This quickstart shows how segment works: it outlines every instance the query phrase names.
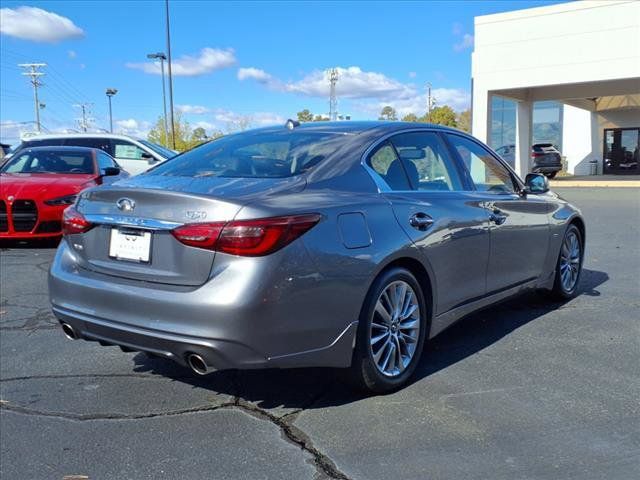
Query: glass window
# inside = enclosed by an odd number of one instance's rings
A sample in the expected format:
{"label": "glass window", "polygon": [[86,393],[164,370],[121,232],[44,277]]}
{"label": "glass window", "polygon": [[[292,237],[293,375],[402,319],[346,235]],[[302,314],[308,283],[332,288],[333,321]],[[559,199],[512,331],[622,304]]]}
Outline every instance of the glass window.
{"label": "glass window", "polygon": [[111,157],[105,153],[101,152],[99,152],[97,156],[98,162],[99,167],[101,171],[103,171],[107,168],[112,167],[117,167],[112,157]]}
{"label": "glass window", "polygon": [[110,140],[109,139],[94,137],[70,137],[66,138],[64,144],[67,146],[75,146],[93,148],[99,149],[109,153],[111,152]]}
{"label": "glass window", "polygon": [[87,174],[94,174],[94,163],[91,153],[87,152],[76,152],[44,150],[46,151],[31,151],[10,160],[4,165],[1,171],[4,173],[30,173],[34,174],[41,173]]}
{"label": "glass window", "polygon": [[411,190],[407,175],[401,162],[398,158],[393,147],[388,143],[384,143],[370,156],[368,162],[371,167],[385,182],[392,190]]}
{"label": "glass window", "polygon": [[394,136],[391,140],[399,155],[411,184],[412,189],[430,191],[453,191],[462,189],[461,181],[438,135],[432,132],[413,132]]}
{"label": "glass window", "polygon": [[147,153],[144,150],[130,142],[122,140],[112,140],[114,151],[114,157],[116,158],[132,160],[142,160],[146,161],[147,159],[142,156]]}
{"label": "glass window", "polygon": [[500,96],[494,95],[491,98],[491,128],[489,145],[496,150],[502,146],[515,144],[516,132],[516,102]]}
{"label": "glass window", "polygon": [[291,130],[282,129],[282,131],[260,132],[247,132],[223,137],[195,148],[159,165],[144,175],[162,175],[200,177],[211,176],[249,178],[282,178],[306,172],[325,159],[332,155],[345,144],[344,135],[335,133]]}
{"label": "glass window", "polygon": [[473,141],[458,135],[447,134],[448,138],[459,154],[463,161],[477,190],[493,193],[514,193],[515,191],[513,180],[508,170],[481,145]]}
{"label": "glass window", "polygon": [[166,159],[174,157],[176,154],[174,151],[152,142],[144,140],[139,140],[142,144],[146,146]]}

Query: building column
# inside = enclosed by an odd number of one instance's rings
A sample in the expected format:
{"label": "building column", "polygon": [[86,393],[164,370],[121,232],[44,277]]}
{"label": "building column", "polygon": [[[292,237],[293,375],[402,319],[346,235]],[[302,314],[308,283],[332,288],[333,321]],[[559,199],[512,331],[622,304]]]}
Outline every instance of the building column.
{"label": "building column", "polygon": [[473,88],[472,109],[472,135],[484,143],[489,144],[491,132],[491,120],[490,115],[491,95],[489,91],[480,87],[479,85],[474,84]]}
{"label": "building column", "polygon": [[518,101],[516,111],[516,129],[515,152],[515,170],[523,179],[530,171],[530,164],[532,136],[532,101]]}

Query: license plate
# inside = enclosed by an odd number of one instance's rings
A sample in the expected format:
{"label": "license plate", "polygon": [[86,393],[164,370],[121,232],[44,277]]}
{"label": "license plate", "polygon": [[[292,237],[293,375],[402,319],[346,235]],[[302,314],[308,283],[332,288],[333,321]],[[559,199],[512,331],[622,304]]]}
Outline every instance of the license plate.
{"label": "license plate", "polygon": [[109,256],[116,259],[147,263],[150,261],[151,232],[139,230],[124,230],[113,228],[111,232],[109,251]]}

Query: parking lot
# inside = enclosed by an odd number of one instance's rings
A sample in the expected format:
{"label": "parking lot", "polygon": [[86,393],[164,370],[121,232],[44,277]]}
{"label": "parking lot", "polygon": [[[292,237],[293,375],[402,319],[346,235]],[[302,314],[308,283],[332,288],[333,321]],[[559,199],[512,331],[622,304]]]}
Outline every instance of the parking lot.
{"label": "parking lot", "polygon": [[49,310],[46,273],[55,250],[28,245],[1,250],[0,358],[0,476],[7,479],[118,478],[315,479],[319,478],[360,479],[396,478],[413,479],[568,479],[640,479],[640,193],[634,188],[563,189],[560,193],[581,208],[587,221],[587,248],[580,295],[568,303],[550,303],[535,293],[470,316],[432,341],[410,386],[387,396],[364,397],[353,395],[336,370],[217,372],[202,378],[165,360],[86,342],[66,340]]}

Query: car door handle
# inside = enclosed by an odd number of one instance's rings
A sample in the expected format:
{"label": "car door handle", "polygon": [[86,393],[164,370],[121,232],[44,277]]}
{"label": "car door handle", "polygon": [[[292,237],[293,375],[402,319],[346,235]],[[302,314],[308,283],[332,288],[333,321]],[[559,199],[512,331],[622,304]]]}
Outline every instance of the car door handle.
{"label": "car door handle", "polygon": [[497,225],[501,225],[505,223],[507,218],[507,216],[502,213],[499,209],[495,208],[492,212],[489,217],[489,220]]}
{"label": "car door handle", "polygon": [[433,224],[434,220],[429,216],[423,212],[419,212],[411,216],[409,220],[410,225],[415,228],[419,230],[423,231],[429,228]]}

